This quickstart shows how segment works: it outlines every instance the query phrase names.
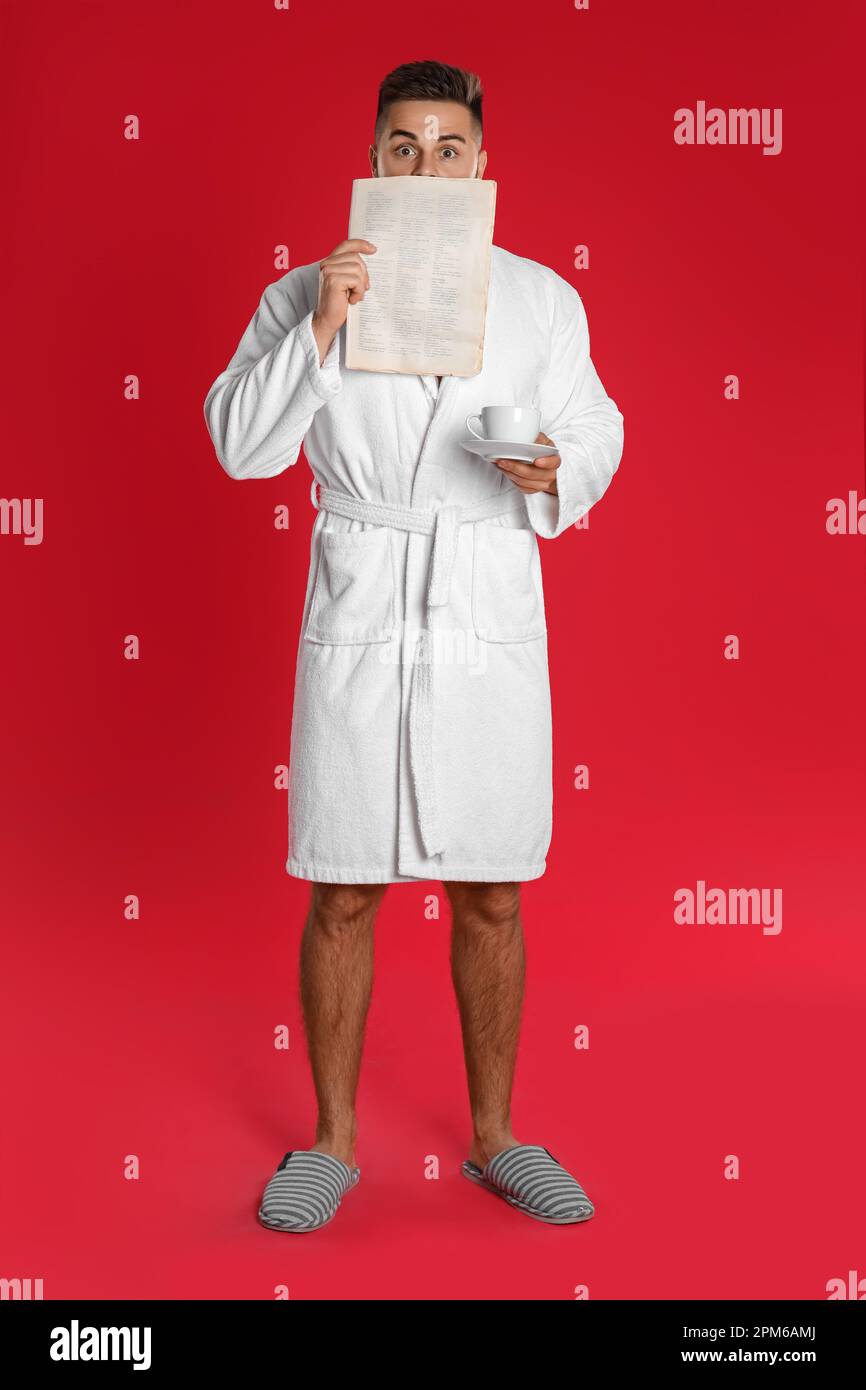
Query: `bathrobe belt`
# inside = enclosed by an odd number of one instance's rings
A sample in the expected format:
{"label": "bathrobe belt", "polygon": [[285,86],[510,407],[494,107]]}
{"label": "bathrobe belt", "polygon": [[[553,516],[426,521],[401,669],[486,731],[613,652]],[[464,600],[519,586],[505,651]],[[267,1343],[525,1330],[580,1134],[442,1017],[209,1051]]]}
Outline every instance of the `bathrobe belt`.
{"label": "bathrobe belt", "polygon": [[411,532],[433,536],[426,600],[428,623],[420,632],[413,651],[409,705],[409,753],[422,839],[427,857],[442,853],[444,844],[438,811],[433,753],[433,676],[431,610],[448,603],[459,529],[463,524],[479,522],[525,508],[524,495],[516,489],[510,488],[476,503],[460,506],[452,504],[440,506],[436,511],[418,510],[365,500],[319,484],[314,480],[310,491],[313,505],[347,518]]}

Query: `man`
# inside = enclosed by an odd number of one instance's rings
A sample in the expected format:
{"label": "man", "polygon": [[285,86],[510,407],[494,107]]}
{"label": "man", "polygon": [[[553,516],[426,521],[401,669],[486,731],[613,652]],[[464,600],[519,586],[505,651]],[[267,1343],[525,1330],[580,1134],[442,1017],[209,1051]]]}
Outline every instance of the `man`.
{"label": "man", "polygon": [[[563,535],[603,495],[621,459],[624,420],[593,369],[584,307],[575,289],[547,267],[492,246],[482,370],[471,379],[350,371],[343,367],[348,306],[362,301],[375,275],[375,246],[356,238],[342,242],[322,261],[297,267],[267,287],[232,360],[207,393],[204,415],[220,464],[233,479],[272,478],[296,462],[302,442],[314,476],[315,523],[296,671],[290,757],[288,873],[313,882],[301,947],[301,1001],[319,1112],[314,1145],[287,1153],[264,1190],[258,1219],[275,1230],[310,1231],[326,1223],[357,1179],[355,1101],[371,987],[374,919],[387,883],[441,880],[452,908],[451,967],[462,1031],[474,1135],[462,1173],[530,1216],[559,1225],[587,1219],[595,1210],[578,1182],[543,1145],[517,1141],[509,1112],[525,978],[519,883],[542,876],[552,827],[551,735],[546,630],[537,538]],[[370,163],[372,176],[484,177],[481,83],[474,74],[426,60],[402,65],[381,83]],[[479,458],[462,449],[466,418],[485,404],[540,408],[543,441],[558,451],[533,464]]]}

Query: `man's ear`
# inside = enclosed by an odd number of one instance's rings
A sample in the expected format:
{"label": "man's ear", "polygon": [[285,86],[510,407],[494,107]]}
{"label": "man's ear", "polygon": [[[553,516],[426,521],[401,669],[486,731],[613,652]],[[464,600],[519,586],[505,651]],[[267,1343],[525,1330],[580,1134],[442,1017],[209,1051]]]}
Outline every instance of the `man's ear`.
{"label": "man's ear", "polygon": [[487,162],[487,151],[482,149],[479,153],[476,177],[480,179],[483,177]]}
{"label": "man's ear", "polygon": [[369,147],[368,154],[372,176],[377,177],[377,159],[376,148],[372,143]]}

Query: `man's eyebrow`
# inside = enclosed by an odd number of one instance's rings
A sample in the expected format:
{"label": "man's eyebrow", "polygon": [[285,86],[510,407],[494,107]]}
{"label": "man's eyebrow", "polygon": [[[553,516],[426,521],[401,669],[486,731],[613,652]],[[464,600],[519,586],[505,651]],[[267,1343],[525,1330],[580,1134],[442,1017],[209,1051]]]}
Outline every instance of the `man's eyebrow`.
{"label": "man's eyebrow", "polygon": [[[407,137],[413,140],[418,141],[418,136],[409,130],[395,129],[389,133],[389,139],[399,136]],[[466,144],[465,137],[456,133],[438,136],[437,141],[454,140]]]}

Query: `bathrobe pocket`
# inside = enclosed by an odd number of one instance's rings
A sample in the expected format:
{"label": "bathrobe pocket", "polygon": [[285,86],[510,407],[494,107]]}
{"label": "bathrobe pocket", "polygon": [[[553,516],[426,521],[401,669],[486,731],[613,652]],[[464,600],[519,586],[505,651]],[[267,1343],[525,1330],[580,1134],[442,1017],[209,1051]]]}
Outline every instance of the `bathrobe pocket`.
{"label": "bathrobe pocket", "polygon": [[480,522],[474,528],[472,584],[472,616],[476,637],[489,642],[520,642],[542,637],[546,631],[540,556],[535,532],[531,529],[507,527]]}
{"label": "bathrobe pocket", "polygon": [[385,526],[354,532],[321,532],[321,549],[308,620],[304,636],[307,641],[328,644],[361,644],[390,641],[395,625],[395,591],[391,531]]}

